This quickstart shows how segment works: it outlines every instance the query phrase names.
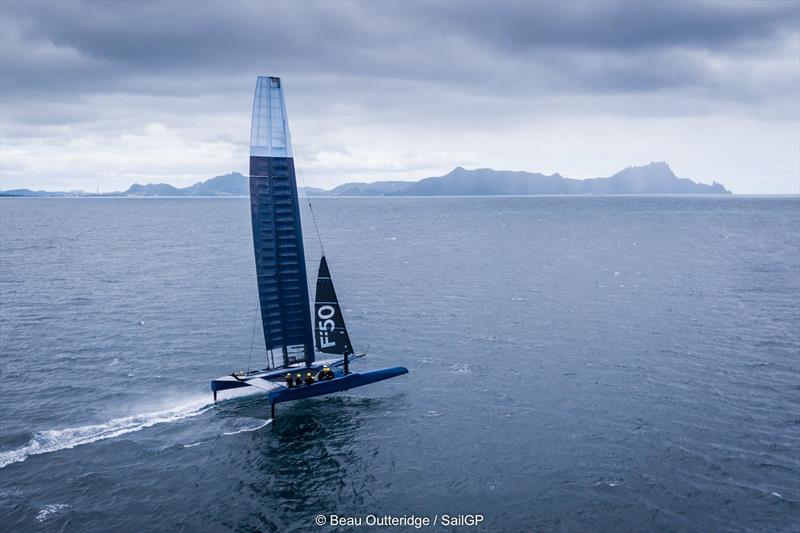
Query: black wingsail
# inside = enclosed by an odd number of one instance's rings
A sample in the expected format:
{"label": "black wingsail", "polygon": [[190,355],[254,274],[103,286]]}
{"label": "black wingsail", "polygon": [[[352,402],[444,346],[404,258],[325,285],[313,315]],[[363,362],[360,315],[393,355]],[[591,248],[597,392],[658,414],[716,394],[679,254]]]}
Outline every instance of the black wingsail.
{"label": "black wingsail", "polygon": [[309,364],[314,361],[306,268],[292,148],[286,116],[285,102],[280,80],[274,77],[258,77],[254,101],[251,132],[250,169],[250,193],[253,237],[258,287],[265,344],[268,354],[279,348],[282,352],[284,366],[294,362],[299,356]]}
{"label": "black wingsail", "polygon": [[315,337],[317,349],[321,352],[332,354],[342,354],[346,352],[353,353],[353,349],[348,334],[341,309],[339,305],[325,256],[321,257],[316,287],[315,314]]}

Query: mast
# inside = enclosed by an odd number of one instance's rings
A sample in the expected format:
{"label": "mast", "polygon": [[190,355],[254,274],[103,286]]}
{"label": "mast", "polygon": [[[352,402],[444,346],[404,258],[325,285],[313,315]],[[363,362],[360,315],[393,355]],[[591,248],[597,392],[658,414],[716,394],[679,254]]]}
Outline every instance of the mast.
{"label": "mast", "polygon": [[257,77],[251,126],[250,175],[249,181],[253,237],[261,315],[266,350],[281,349],[284,365],[290,364],[290,356],[302,350],[302,357],[308,365],[314,361],[314,345],[298,195],[292,149],[283,91],[279,77]]}

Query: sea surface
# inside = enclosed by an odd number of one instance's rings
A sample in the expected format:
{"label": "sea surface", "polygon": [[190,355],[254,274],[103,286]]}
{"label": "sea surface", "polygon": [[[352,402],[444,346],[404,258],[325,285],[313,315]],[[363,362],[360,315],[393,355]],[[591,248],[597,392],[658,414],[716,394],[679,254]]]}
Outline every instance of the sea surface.
{"label": "sea surface", "polygon": [[[280,405],[272,423],[263,394],[211,402],[210,379],[238,370],[263,366],[264,352],[257,307],[248,199],[1,199],[0,210],[0,525],[1,531],[368,531],[370,527],[335,528],[315,526],[316,515],[437,517],[438,526],[420,530],[519,531],[800,531],[800,199],[728,197],[499,197],[467,198],[315,199],[314,205],[324,245],[355,348],[370,354],[353,365],[357,369],[404,365],[410,374],[333,396]],[[315,272],[321,248],[304,210],[309,271]],[[483,514],[481,526],[442,528],[442,516]]]}

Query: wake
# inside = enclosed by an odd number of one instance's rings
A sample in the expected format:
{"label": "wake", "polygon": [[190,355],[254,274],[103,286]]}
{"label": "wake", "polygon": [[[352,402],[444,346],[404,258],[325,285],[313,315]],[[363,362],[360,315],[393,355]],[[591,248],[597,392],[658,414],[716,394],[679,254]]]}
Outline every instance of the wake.
{"label": "wake", "polygon": [[269,418],[262,424],[258,426],[250,428],[244,428],[239,430],[228,432],[223,433],[223,436],[229,436],[247,432],[252,432],[263,428],[272,423],[273,419]]}
{"label": "wake", "polygon": [[183,404],[167,410],[147,413],[114,419],[102,424],[36,432],[28,444],[20,448],[0,453],[0,468],[22,461],[33,455],[43,454],[73,448],[78,446],[116,437],[151,427],[158,424],[172,422],[200,415],[214,407],[206,401],[197,401],[191,403]]}
{"label": "wake", "polygon": [[[223,432],[221,436],[230,436],[259,430],[269,425],[273,422],[273,418],[269,418],[259,425],[254,427],[244,428],[233,431]],[[183,445],[184,448],[190,448],[199,446],[203,444],[209,443],[214,441],[216,439],[212,438],[204,440]]]}

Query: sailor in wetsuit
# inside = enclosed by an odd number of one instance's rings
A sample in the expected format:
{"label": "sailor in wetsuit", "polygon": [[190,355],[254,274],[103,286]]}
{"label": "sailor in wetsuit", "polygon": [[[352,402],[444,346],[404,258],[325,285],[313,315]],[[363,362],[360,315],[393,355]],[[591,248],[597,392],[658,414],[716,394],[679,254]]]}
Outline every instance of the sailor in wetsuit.
{"label": "sailor in wetsuit", "polygon": [[306,375],[306,377],[305,381],[306,385],[311,385],[316,381],[309,370]]}
{"label": "sailor in wetsuit", "polygon": [[351,353],[348,349],[346,349],[343,354],[343,365],[344,375],[348,375],[349,373],[349,357]]}
{"label": "sailor in wetsuit", "polygon": [[325,367],[324,369],[325,379],[327,380],[331,380],[335,377],[333,372],[329,367]]}
{"label": "sailor in wetsuit", "polygon": [[291,388],[294,387],[294,383],[293,378],[291,372],[290,372],[286,374],[285,379],[287,387]]}
{"label": "sailor in wetsuit", "polygon": [[295,380],[295,386],[301,386],[303,383],[302,377],[301,373],[298,372],[296,375]]}

